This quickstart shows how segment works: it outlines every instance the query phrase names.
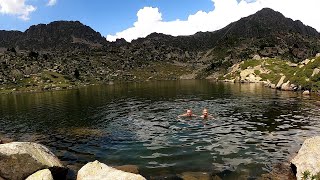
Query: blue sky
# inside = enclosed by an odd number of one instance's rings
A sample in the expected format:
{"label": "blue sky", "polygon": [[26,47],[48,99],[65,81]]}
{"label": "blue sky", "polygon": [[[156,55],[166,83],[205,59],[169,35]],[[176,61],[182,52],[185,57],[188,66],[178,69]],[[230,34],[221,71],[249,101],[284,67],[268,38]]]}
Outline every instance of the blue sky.
{"label": "blue sky", "polygon": [[[153,32],[163,33],[173,35],[188,35],[193,34],[199,31],[213,31],[222,28],[230,23],[238,20],[242,17],[250,15],[265,7],[271,8],[282,13],[286,16],[296,20],[300,20],[304,23],[315,28],[320,32],[320,17],[313,14],[318,11],[320,4],[320,0],[309,0],[305,1],[301,0],[89,0],[0,0],[0,30],[16,30],[25,31],[29,26],[42,23],[48,23],[59,20],[77,20],[99,32],[109,40],[113,41],[118,38],[125,38],[128,42],[139,37],[144,37]],[[52,4],[48,5],[49,1]]]}
{"label": "blue sky", "polygon": [[25,2],[38,8],[30,14],[30,19],[26,21],[20,19],[16,16],[12,15],[0,15],[0,29],[11,30],[17,30],[24,31],[30,26],[36,24],[43,23],[47,24],[53,21],[62,20],[78,20],[83,23],[90,26],[97,31],[104,35],[116,33],[129,27],[136,21],[137,17],[136,15],[139,9],[147,6],[150,7],[158,7],[163,14],[163,19],[167,21],[178,19],[186,19],[189,14],[193,14],[200,10],[209,11],[213,9],[213,5],[211,0],[90,0],[92,1],[84,0],[58,0],[54,6],[47,6],[47,1],[43,0],[30,0]]}

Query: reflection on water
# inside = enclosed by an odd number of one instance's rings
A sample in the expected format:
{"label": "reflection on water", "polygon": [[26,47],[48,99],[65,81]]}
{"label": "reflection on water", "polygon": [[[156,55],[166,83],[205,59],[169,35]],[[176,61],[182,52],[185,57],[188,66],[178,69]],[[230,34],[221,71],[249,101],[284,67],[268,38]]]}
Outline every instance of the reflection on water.
{"label": "reflection on water", "polygon": [[[50,148],[67,165],[78,168],[88,162],[96,159],[109,165],[137,164],[144,176],[154,176],[168,174],[177,174],[188,171],[212,172],[220,174],[225,179],[232,179],[240,175],[255,178],[266,172],[270,171],[272,164],[286,160],[299,149],[302,142],[308,137],[316,135],[320,133],[319,108],[316,97],[303,97],[297,93],[275,91],[256,84],[231,84],[213,83],[206,81],[190,80],[192,81],[174,81],[139,83],[133,83],[118,85],[89,87],[76,90],[28,94],[0,95],[0,134],[17,141],[30,141],[42,143]],[[187,119],[178,119],[177,116],[189,108],[193,109],[194,113],[199,115],[204,107],[208,108],[210,113],[215,115],[216,120],[203,120],[199,118]]]}

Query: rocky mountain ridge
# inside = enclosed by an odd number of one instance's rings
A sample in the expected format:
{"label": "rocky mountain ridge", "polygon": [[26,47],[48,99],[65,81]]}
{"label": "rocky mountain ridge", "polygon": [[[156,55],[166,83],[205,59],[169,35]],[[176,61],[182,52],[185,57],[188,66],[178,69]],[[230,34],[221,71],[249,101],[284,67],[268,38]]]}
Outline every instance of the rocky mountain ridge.
{"label": "rocky mountain ridge", "polygon": [[57,21],[47,24],[41,24],[32,26],[24,32],[14,31],[0,31],[0,47],[14,48],[23,50],[42,51],[47,51],[51,52],[58,51],[72,51],[77,49],[80,50],[84,50],[88,48],[93,48],[102,47],[106,42],[105,38],[88,26],[84,25],[78,21]]}
{"label": "rocky mountain ridge", "polygon": [[[24,32],[14,31],[0,31],[0,84],[5,85],[11,84],[14,86],[22,83],[24,87],[26,82],[30,82],[30,77],[34,76],[41,80],[34,80],[41,83],[46,81],[48,85],[58,79],[42,78],[46,76],[48,71],[55,73],[54,77],[58,76],[62,78],[67,87],[71,84],[75,86],[75,82],[86,83],[108,82],[113,81],[126,81],[191,78],[205,78],[209,77],[218,78],[215,74],[224,73],[226,69],[243,60],[250,59],[257,55],[263,57],[284,59],[299,62],[320,52],[320,35],[315,29],[304,25],[299,21],[294,21],[271,9],[265,8],[250,16],[241,19],[219,30],[212,32],[199,32],[190,36],[172,36],[159,33],[153,33],[144,38],[140,38],[129,43],[123,39],[119,39],[115,42],[109,42],[99,33],[77,21],[60,21],[32,26]],[[39,86],[38,83],[32,83],[27,86]],[[64,84],[59,77],[57,83]],[[175,69],[180,69],[177,74]]]}

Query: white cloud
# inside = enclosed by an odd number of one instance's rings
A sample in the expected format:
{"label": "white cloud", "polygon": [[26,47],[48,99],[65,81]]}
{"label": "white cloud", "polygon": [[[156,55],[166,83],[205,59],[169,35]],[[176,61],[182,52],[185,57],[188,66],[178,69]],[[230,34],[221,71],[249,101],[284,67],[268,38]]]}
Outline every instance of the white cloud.
{"label": "white cloud", "polygon": [[0,0],[0,13],[3,14],[13,15],[17,16],[21,19],[25,20],[29,20],[30,19],[29,14],[37,9],[35,7],[31,5],[27,5],[25,4],[25,0]]}
{"label": "white cloud", "polygon": [[57,2],[57,0],[49,0],[47,4],[47,6],[54,6]]}
{"label": "white cloud", "polygon": [[320,31],[320,16],[317,16],[318,8],[320,5],[320,0],[308,0],[304,1],[300,0],[243,0],[239,1],[235,0],[212,0],[216,9],[208,12],[199,11],[196,13],[188,16],[187,20],[163,21],[162,19],[162,15],[158,8],[145,7],[137,12],[138,21],[134,22],[133,26],[123,31],[119,32],[114,35],[107,35],[107,40],[114,41],[118,38],[123,38],[130,41],[139,37],[144,37],[153,32],[168,34],[176,36],[179,35],[190,35],[200,31],[212,31],[220,29],[232,22],[236,21],[243,17],[250,15],[265,7],[268,7],[280,12],[286,16],[295,20],[300,20],[305,24],[313,27]]}

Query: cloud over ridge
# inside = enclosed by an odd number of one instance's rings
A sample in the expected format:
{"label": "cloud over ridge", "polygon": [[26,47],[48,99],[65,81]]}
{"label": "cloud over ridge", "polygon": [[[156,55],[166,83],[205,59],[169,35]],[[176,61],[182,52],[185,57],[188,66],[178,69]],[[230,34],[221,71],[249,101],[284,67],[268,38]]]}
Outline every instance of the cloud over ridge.
{"label": "cloud over ridge", "polygon": [[215,8],[209,12],[199,11],[194,14],[189,15],[186,20],[163,21],[161,12],[155,7],[144,7],[137,12],[137,21],[133,23],[133,26],[120,32],[118,32],[113,35],[107,35],[107,40],[114,41],[119,38],[123,38],[129,41],[140,37],[144,37],[154,32],[167,34],[175,36],[182,35],[191,35],[201,31],[214,31],[222,28],[235,21],[239,20],[240,18],[248,16],[266,7],[271,8],[282,13],[287,17],[291,18],[294,20],[300,20],[305,24],[313,27],[320,31],[320,18],[315,14],[320,6],[320,0],[308,0],[308,3],[301,0],[240,0],[239,2],[236,0],[212,0]]}
{"label": "cloud over ridge", "polygon": [[25,20],[29,20],[30,19],[29,14],[37,9],[36,8],[36,7],[31,5],[27,5],[25,2],[25,0],[0,0],[0,13],[2,14],[13,15],[17,16],[21,19]]}

